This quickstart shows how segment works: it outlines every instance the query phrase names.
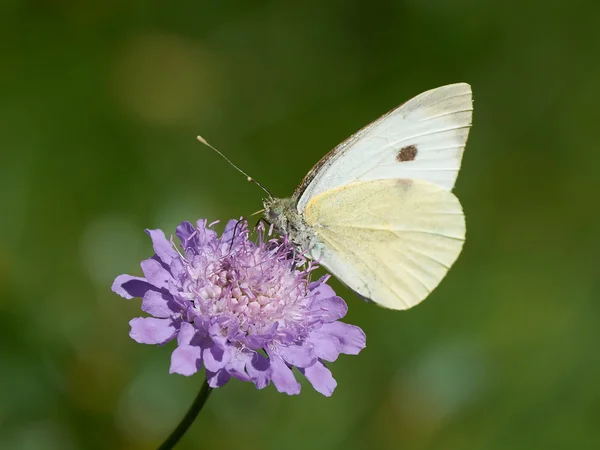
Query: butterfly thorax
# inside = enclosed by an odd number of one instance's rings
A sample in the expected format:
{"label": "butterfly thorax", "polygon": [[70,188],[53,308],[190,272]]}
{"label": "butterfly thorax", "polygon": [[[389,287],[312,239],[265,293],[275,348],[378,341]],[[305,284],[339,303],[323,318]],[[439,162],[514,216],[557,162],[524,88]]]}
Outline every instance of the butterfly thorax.
{"label": "butterfly thorax", "polygon": [[309,251],[314,247],[316,239],[315,234],[306,222],[301,214],[297,211],[296,207],[297,199],[293,198],[268,198],[263,201],[265,212],[265,217],[268,222],[274,225],[275,230],[279,233],[287,235],[291,242],[303,250]]}

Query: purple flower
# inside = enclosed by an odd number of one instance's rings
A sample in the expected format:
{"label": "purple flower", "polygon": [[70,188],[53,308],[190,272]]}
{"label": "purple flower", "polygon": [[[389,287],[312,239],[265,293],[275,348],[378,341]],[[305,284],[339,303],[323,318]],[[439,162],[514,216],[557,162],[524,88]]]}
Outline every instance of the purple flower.
{"label": "purple flower", "polygon": [[258,226],[256,243],[250,240],[247,222],[231,220],[220,238],[205,220],[199,220],[195,228],[190,222],[181,222],[176,231],[183,253],[159,230],[146,230],[152,239],[155,255],[141,263],[144,278],[120,274],[112,285],[113,291],[125,298],[142,297],[142,310],[154,317],[138,317],[130,321],[132,338],[141,344],[163,344],[177,338],[178,347],[172,352],[170,372],[190,376],[205,366],[210,387],[221,387],[232,377],[253,382],[260,390],[272,381],[278,391],[297,395],[301,388],[292,371],[295,366],[310,382],[316,390],[326,396],[331,395],[337,384],[323,361],[335,361],[340,353],[356,354],[365,347],[365,333],[359,328],[339,321],[347,312],[347,304],[326,284],[327,276],[310,283],[309,274],[317,266],[296,253],[286,238],[269,239],[262,225]]}

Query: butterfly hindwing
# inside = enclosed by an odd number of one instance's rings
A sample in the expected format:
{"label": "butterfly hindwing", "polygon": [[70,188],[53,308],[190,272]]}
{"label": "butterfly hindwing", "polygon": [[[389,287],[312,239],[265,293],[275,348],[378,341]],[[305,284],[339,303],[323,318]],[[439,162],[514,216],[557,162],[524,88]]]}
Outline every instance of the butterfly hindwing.
{"label": "butterfly hindwing", "polygon": [[344,283],[361,295],[385,307],[393,309],[407,309],[419,303],[438,285],[460,253],[465,237],[465,220],[460,203],[452,193],[441,187],[426,181],[401,179],[388,179],[357,182],[330,190],[314,197],[306,207],[305,221],[315,231],[318,241],[312,252],[312,256],[317,259]]}

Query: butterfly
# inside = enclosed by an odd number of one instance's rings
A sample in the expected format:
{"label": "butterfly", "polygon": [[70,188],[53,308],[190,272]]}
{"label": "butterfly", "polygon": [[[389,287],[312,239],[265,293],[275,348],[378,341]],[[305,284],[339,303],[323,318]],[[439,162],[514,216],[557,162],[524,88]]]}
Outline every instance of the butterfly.
{"label": "butterfly", "polygon": [[465,219],[461,205],[452,191],[457,177],[472,121],[472,91],[467,83],[456,83],[424,92],[389,112],[351,136],[328,153],[309,172],[290,198],[275,198],[271,196],[263,200],[265,219],[311,258],[317,261],[357,294],[387,308],[403,311],[423,301],[442,280],[461,252],[465,238]]}

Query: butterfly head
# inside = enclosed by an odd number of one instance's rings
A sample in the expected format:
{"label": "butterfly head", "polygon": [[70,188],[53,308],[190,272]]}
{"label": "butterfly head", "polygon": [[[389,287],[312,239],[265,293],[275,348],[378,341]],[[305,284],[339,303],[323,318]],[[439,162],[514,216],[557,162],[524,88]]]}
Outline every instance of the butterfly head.
{"label": "butterfly head", "polygon": [[288,236],[291,241],[299,247],[307,250],[313,247],[315,237],[314,233],[306,223],[302,215],[297,212],[296,205],[297,201],[293,198],[276,198],[270,197],[263,200],[265,218],[269,223],[273,224],[277,232]]}
{"label": "butterfly head", "polygon": [[289,216],[292,211],[294,211],[294,206],[292,198],[285,198],[283,199],[270,197],[263,200],[265,218],[269,223],[273,224],[276,230],[287,234],[289,226]]}

